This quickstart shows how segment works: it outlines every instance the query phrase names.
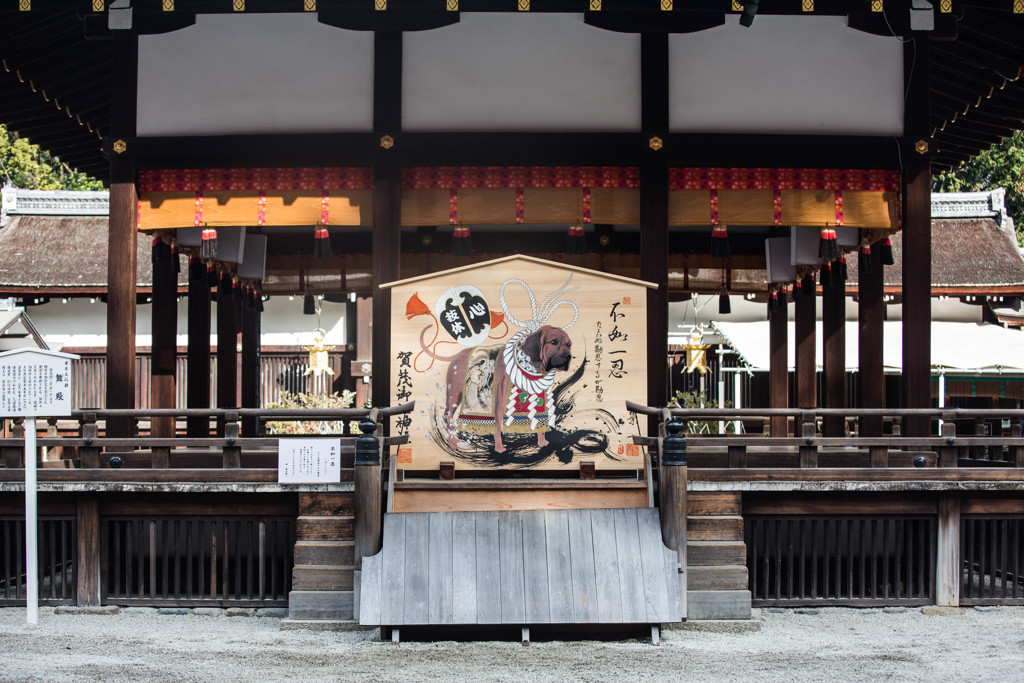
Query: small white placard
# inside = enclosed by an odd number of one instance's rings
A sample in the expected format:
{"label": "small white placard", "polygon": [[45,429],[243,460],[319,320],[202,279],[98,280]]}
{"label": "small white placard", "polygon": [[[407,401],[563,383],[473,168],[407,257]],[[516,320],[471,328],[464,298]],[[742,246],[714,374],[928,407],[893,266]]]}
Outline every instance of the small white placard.
{"label": "small white placard", "polygon": [[302,438],[279,439],[278,482],[283,483],[332,483],[340,481],[340,439]]}
{"label": "small white placard", "polygon": [[6,417],[67,416],[71,414],[71,361],[79,356],[41,349],[23,348],[0,354],[0,414]]}

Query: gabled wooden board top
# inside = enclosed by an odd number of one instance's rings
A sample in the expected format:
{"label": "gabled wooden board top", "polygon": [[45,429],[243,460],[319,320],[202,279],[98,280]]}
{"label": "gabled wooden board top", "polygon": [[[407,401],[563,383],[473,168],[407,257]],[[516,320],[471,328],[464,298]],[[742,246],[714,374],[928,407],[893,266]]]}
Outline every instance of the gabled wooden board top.
{"label": "gabled wooden board top", "polygon": [[682,620],[677,554],[662,544],[657,508],[589,510],[413,513],[385,515],[383,551],[363,561],[359,622],[364,625],[595,623],[662,623]]}

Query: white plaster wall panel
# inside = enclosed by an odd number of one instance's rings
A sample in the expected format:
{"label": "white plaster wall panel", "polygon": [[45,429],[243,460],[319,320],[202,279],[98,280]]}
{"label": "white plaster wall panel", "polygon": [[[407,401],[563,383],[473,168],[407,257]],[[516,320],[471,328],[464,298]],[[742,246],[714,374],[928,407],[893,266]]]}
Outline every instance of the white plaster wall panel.
{"label": "white plaster wall panel", "polygon": [[373,35],[369,32],[348,31],[319,24],[314,13],[293,14],[219,14],[198,16],[195,25],[169,34],[139,36],[137,134],[143,136],[267,133],[347,132],[372,131],[373,57]]}
{"label": "white plaster wall panel", "polygon": [[403,50],[402,127],[407,131],[640,131],[640,35],[613,33],[585,25],[580,14],[518,13],[463,13],[459,23],[436,30],[405,33]]}
{"label": "white plaster wall panel", "polygon": [[670,129],[675,132],[777,133],[804,134],[901,135],[903,128],[904,95],[903,86],[903,46],[896,38],[871,35],[848,28],[844,17],[757,16],[750,28],[740,27],[736,16],[728,16],[726,25],[698,33],[670,35]]}

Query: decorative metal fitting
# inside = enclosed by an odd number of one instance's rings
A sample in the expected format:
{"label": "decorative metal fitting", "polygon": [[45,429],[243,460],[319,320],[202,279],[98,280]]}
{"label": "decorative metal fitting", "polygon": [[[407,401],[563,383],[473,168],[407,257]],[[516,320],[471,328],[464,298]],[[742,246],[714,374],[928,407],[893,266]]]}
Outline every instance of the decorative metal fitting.
{"label": "decorative metal fitting", "polygon": [[119,139],[113,143],[112,149],[115,153],[120,154],[124,153],[127,148],[127,144],[123,140]]}
{"label": "decorative metal fitting", "polygon": [[390,149],[395,145],[393,137],[389,135],[386,135],[380,138],[380,146],[385,149]]}
{"label": "decorative metal fitting", "polygon": [[652,136],[649,141],[649,145],[651,149],[656,151],[661,149],[664,145],[663,140],[657,136]]}
{"label": "decorative metal fitting", "polygon": [[922,139],[916,142],[914,148],[919,154],[926,154],[929,150],[929,145],[928,141]]}

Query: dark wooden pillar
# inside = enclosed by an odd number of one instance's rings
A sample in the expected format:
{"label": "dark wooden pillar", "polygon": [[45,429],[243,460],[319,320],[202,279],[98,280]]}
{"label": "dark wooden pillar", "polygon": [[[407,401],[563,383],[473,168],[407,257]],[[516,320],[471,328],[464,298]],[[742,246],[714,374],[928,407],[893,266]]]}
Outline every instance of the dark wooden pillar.
{"label": "dark wooden pillar", "polygon": [[[931,269],[930,162],[929,115],[929,74],[930,48],[927,33],[916,33],[912,43],[906,43],[904,56],[907,90],[905,113],[905,133],[903,149],[903,202],[902,269],[903,405],[908,408],[930,408],[930,353],[931,335],[930,322]],[[905,434],[909,436],[927,436],[929,419],[910,418],[906,423]]]}
{"label": "dark wooden pillar", "polygon": [[[647,290],[648,335],[646,347],[647,403],[652,406],[664,406],[668,399],[667,335],[668,323],[668,257],[669,247],[668,224],[668,165],[664,150],[658,144],[649,144],[648,155],[640,168],[641,214],[641,279],[656,284],[658,288]],[[668,40],[666,34],[643,33],[641,37],[641,106],[642,126],[651,141],[656,137],[663,140],[668,127]],[[648,425],[649,434],[657,434],[657,422],[653,418]]]}
{"label": "dark wooden pillar", "polygon": [[[390,289],[380,289],[378,285],[397,280],[400,272],[401,176],[399,162],[387,157],[389,150],[385,150],[382,159],[374,168],[372,258],[372,366],[371,403],[376,406],[387,406],[391,401],[390,370],[390,321],[392,297]],[[401,128],[402,46],[402,33],[394,31],[376,31],[375,35],[374,90],[374,132],[383,135],[397,135]],[[399,137],[395,149],[402,145]]]}
{"label": "dark wooden pillar", "polygon": [[[858,372],[860,408],[885,408],[885,389],[883,359],[883,350],[885,306],[883,299],[884,273],[878,249],[874,249],[870,257],[872,268],[870,274],[858,270]],[[861,436],[881,436],[883,424],[882,417],[861,417],[859,432]]]}
{"label": "dark wooden pillar", "polygon": [[[769,403],[770,408],[789,408],[788,338],[788,304],[780,303],[778,309],[769,313],[770,332]],[[788,435],[788,418],[784,416],[771,417],[771,437],[784,437]]]}
{"label": "dark wooden pillar", "polygon": [[[209,409],[211,404],[210,399],[210,345],[211,323],[210,288],[205,264],[198,259],[193,259],[189,266],[188,315],[187,370],[187,392],[186,399],[187,407],[191,409]],[[187,421],[187,436],[199,438],[209,436],[209,420],[204,417],[189,417]]]}
{"label": "dark wooden pillar", "polygon": [[[216,404],[218,408],[237,408],[238,382],[238,356],[237,352],[239,304],[233,299],[231,292],[230,278],[226,278],[227,284],[220,286],[218,294],[216,319],[217,323],[217,400]],[[218,423],[218,435],[223,435],[223,424]]]}
{"label": "dark wooden pillar", "polygon": [[[175,270],[176,255],[172,256],[168,247],[162,259],[153,264],[153,286],[151,319],[152,343],[151,374],[151,405],[155,408],[176,408],[176,379],[175,375],[177,354],[176,338],[177,334],[177,283],[178,275]],[[175,433],[175,418],[152,418],[152,433],[154,437],[171,438]]]}
{"label": "dark wooden pillar", "polygon": [[371,395],[373,406],[386,406],[391,402],[390,369],[390,321],[392,296],[390,289],[380,289],[379,284],[395,281],[399,278],[401,200],[400,173],[397,167],[379,167],[375,168],[373,208],[374,217],[372,266],[373,270],[372,353],[372,378]]}
{"label": "dark wooden pillar", "polygon": [[[260,391],[261,381],[261,313],[257,308],[243,307],[241,331],[242,344],[241,363],[241,408],[259,408],[261,399]],[[247,417],[242,419],[242,436],[257,436],[259,426],[257,417]]]}
{"label": "dark wooden pillar", "polygon": [[801,285],[801,296],[794,302],[795,314],[795,377],[797,406],[804,408],[817,407],[817,391],[816,326],[817,306],[816,285],[813,275],[803,278]]}
{"label": "dark wooden pillar", "polygon": [[[823,407],[835,409],[845,408],[845,283],[834,283],[823,288],[822,304],[823,358]],[[825,436],[838,437],[844,435],[843,416],[828,416],[823,421],[823,432]]]}

